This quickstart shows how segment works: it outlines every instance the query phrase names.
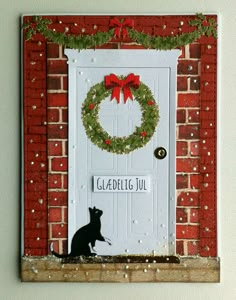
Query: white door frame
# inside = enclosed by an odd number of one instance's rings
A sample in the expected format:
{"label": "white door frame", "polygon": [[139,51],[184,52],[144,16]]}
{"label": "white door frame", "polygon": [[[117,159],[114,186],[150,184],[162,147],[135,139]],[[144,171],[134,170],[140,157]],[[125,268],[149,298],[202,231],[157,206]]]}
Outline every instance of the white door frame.
{"label": "white door frame", "polygon": [[[169,226],[169,255],[175,254],[175,238],[176,216],[176,202],[175,198],[176,184],[176,106],[176,84],[177,60],[181,50],[171,50],[163,51],[151,50],[109,50],[109,54],[107,57],[106,61],[101,60],[103,56],[98,54],[108,50],[84,50],[80,51],[73,49],[65,49],[65,54],[68,58],[69,72],[68,71],[69,87],[69,149],[68,153],[69,157],[68,169],[69,173],[68,200],[68,240],[70,241],[73,235],[78,228],[76,226],[75,205],[77,200],[76,181],[79,170],[77,165],[75,164],[78,153],[77,144],[78,135],[74,129],[78,127],[78,121],[77,107],[83,103],[77,103],[76,86],[76,73],[79,67],[118,67],[122,65],[122,61],[130,61],[129,67],[135,67],[158,68],[169,68],[170,73],[169,86],[169,117],[170,115],[169,122],[170,133],[169,138],[169,151],[168,155],[169,163],[169,193],[168,197],[169,201],[169,207],[168,211],[169,221],[168,228]],[[148,55],[147,54],[154,58],[149,61],[142,59]],[[136,57],[135,63],[131,58],[135,55]],[[123,55],[117,55],[119,51]],[[69,243],[67,248],[70,248]]]}

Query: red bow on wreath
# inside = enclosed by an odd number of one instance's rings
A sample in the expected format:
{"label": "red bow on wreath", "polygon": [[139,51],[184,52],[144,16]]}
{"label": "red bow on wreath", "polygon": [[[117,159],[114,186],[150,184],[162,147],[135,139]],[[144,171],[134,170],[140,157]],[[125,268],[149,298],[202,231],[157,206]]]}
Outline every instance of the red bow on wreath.
{"label": "red bow on wreath", "polygon": [[134,21],[130,19],[126,19],[122,22],[120,21],[116,18],[115,18],[110,21],[110,27],[114,27],[115,28],[114,35],[120,38],[122,33],[123,37],[124,39],[128,34],[127,28],[125,27],[133,28],[134,26]]}
{"label": "red bow on wreath", "polygon": [[119,79],[115,74],[111,74],[107,76],[105,76],[105,87],[108,89],[113,89],[111,99],[112,100],[115,98],[117,101],[117,103],[120,103],[120,93],[121,89],[122,89],[124,96],[124,103],[126,103],[129,97],[132,101],[133,100],[133,96],[130,88],[134,88],[136,89],[139,87],[140,83],[140,77],[131,73],[124,79]]}

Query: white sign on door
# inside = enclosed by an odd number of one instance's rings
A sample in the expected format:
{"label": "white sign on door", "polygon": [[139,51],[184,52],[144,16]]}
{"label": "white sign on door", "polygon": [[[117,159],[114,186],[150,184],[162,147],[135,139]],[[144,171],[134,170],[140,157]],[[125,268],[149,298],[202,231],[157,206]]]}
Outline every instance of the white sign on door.
{"label": "white sign on door", "polygon": [[[103,211],[101,218],[101,234],[113,241],[111,246],[104,242],[96,241],[97,255],[147,254],[170,255],[175,254],[175,135],[176,72],[179,50],[164,51],[148,50],[87,50],[81,51],[66,49],[64,53],[68,56],[69,72],[69,243],[76,230],[90,222],[88,208],[93,206]],[[159,108],[160,118],[155,133],[151,139],[145,146],[127,154],[110,153],[101,149],[88,138],[81,119],[81,107],[91,88],[104,80],[105,76],[114,72],[117,76],[126,76],[131,73],[139,75],[142,82],[149,87]],[[142,114],[139,103],[134,99],[124,104],[122,98],[119,104],[108,97],[101,102],[99,116],[99,121],[103,128],[113,136],[126,137],[133,133],[136,127],[140,125]],[[167,154],[164,159],[159,159],[154,155],[155,150],[160,147],[164,148]],[[137,188],[137,178],[141,180],[140,187]],[[131,189],[139,189],[135,192]],[[123,177],[119,177],[121,173]]]}
{"label": "white sign on door", "polygon": [[125,193],[129,192],[136,193],[141,193],[150,192],[150,177],[146,176],[142,176],[136,175],[138,176],[93,176],[93,188],[94,192],[121,192]]}

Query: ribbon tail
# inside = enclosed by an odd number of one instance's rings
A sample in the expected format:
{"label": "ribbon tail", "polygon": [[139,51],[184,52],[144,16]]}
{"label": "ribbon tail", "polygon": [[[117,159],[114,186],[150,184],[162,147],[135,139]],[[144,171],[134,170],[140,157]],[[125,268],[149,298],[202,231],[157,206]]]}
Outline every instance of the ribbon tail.
{"label": "ribbon tail", "polygon": [[131,91],[130,88],[125,87],[123,88],[124,98],[124,103],[126,103],[129,98],[132,100],[133,100],[133,96]]}
{"label": "ribbon tail", "polygon": [[128,32],[126,28],[123,28],[123,38],[127,37],[128,36]]}
{"label": "ribbon tail", "polygon": [[115,28],[114,32],[114,36],[117,36],[119,39],[121,34],[121,29],[122,28],[119,27]]}
{"label": "ribbon tail", "polygon": [[117,103],[120,103],[120,87],[114,87],[112,92],[111,101],[114,99],[116,99]]}

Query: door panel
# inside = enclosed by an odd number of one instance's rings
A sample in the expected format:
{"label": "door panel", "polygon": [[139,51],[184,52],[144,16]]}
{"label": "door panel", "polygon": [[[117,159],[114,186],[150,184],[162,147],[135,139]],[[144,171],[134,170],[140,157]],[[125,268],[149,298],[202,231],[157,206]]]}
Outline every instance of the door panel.
{"label": "door panel", "polygon": [[[174,254],[174,220],[170,220],[170,209],[176,209],[170,203],[170,195],[174,196],[170,192],[170,175],[173,179],[174,165],[170,166],[170,156],[176,153],[173,149],[169,149],[170,139],[174,139],[173,126],[171,133],[170,118],[176,118],[170,115],[170,105],[173,94],[170,88],[176,85],[171,84],[172,73],[176,71],[176,67],[167,65],[163,66],[163,58],[160,62],[156,62],[159,52],[150,50],[143,52],[127,50],[112,51],[113,62],[105,59],[110,55],[110,50],[98,50],[91,52],[87,50],[76,55],[76,66],[72,66],[69,81],[70,100],[72,119],[73,124],[68,124],[71,138],[69,150],[69,163],[70,167],[69,182],[70,203],[69,210],[69,240],[76,230],[89,222],[88,207],[95,206],[104,211],[101,220],[102,226],[101,233],[113,241],[111,247],[107,243],[96,241],[96,248],[99,255],[138,254],[158,254],[163,255]],[[112,73],[119,75],[126,75],[133,73],[140,76],[140,80],[150,88],[159,107],[160,117],[156,132],[147,145],[128,154],[120,155],[103,151],[91,142],[86,135],[81,118],[81,106],[88,92],[92,86],[103,81],[105,76]],[[99,118],[102,127],[113,136],[126,136],[131,134],[137,125],[140,125],[142,115],[138,102],[129,100],[125,105],[121,96],[121,103],[117,104],[116,100],[104,99],[101,104]],[[149,176],[151,181],[151,191],[146,193],[94,193],[92,183],[92,179],[94,175]],[[154,156],[154,150],[160,146],[164,147],[169,155],[161,161]],[[66,50],[67,57],[74,59],[75,53],[71,50]],[[174,53],[176,62],[178,52]],[[94,57],[98,63],[94,65]],[[125,59],[128,53],[130,59]],[[93,65],[90,64],[93,57]],[[120,60],[120,66],[116,63]]]}

